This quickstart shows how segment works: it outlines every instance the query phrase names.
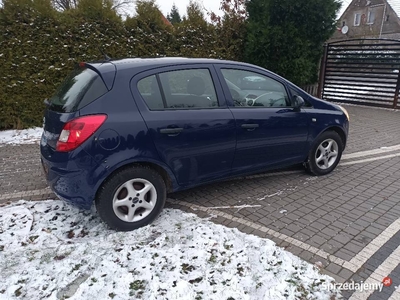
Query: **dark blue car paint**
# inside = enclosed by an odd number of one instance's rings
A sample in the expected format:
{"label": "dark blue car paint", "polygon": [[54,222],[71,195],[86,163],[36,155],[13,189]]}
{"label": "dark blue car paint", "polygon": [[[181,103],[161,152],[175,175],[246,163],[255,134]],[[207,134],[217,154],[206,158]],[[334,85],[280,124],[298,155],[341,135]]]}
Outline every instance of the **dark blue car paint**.
{"label": "dark blue car paint", "polygon": [[[239,67],[240,69],[258,73],[258,74],[272,78],[285,85],[286,90],[286,81],[282,78],[262,69],[251,67],[242,66],[237,66],[230,64],[216,64],[215,67],[227,101],[236,123],[237,144],[236,148],[234,161],[232,167],[232,175],[239,175],[245,173],[253,172],[262,169],[270,169],[282,166],[292,165],[305,160],[304,155],[307,143],[309,123],[307,113],[286,108],[247,108],[235,107],[229,91],[220,69],[235,69]],[[255,129],[243,129],[242,125],[249,123],[259,124],[259,127]],[[289,94],[289,90],[285,91]]]}
{"label": "dark blue car paint", "polygon": [[[241,63],[201,59],[166,58],[164,59],[128,59],[103,63],[91,64],[91,68],[97,68],[110,91],[104,95],[75,113],[63,114],[47,110],[45,114],[45,128],[41,144],[42,161],[46,172],[47,181],[56,194],[70,202],[84,209],[90,208],[98,190],[106,179],[117,170],[134,163],[150,164],[164,170],[169,179],[169,191],[177,191],[217,180],[276,168],[304,162],[308,155],[309,148],[316,137],[326,130],[335,129],[347,138],[348,122],[344,114],[337,106],[315,98],[278,76],[261,68]],[[187,68],[208,68],[213,78],[220,107],[207,109],[150,111],[135,87],[139,79],[161,72]],[[304,108],[299,111],[288,108],[247,108],[234,107],[229,91],[218,70],[222,67],[236,68],[254,71],[284,83],[290,95],[290,89],[294,90],[311,104],[311,108]],[[106,122],[83,145],[68,153],[58,153],[54,149],[62,128],[66,122],[79,116],[104,113],[108,116]],[[178,136],[170,136],[160,133],[160,129],[179,127],[184,129]],[[240,127],[246,123],[257,123],[261,126],[253,130],[247,130]]]}
{"label": "dark blue car paint", "polygon": [[62,130],[65,123],[79,116],[79,112],[71,113],[56,113],[50,110],[46,110],[44,116],[45,127],[44,128],[44,133],[42,137],[42,141],[45,140],[50,147],[55,148],[60,134]]}
{"label": "dark blue car paint", "polygon": [[45,171],[47,181],[49,185],[56,194],[60,198],[79,207],[86,209],[90,208],[92,202],[88,202],[88,198],[93,199],[94,193],[93,188],[97,183],[98,178],[104,171],[104,167],[98,165],[98,163],[94,161],[93,157],[83,149],[81,149],[67,153],[59,152],[48,146],[41,143],[41,158]]}
{"label": "dark blue car paint", "polygon": [[[162,72],[172,71],[177,69],[181,70],[197,68],[209,69],[215,83],[218,79],[212,64],[190,64],[178,67],[165,67],[140,73],[131,80],[131,89],[133,96],[149,130],[149,134],[154,142],[160,158],[175,175],[180,186],[194,185],[209,180],[213,180],[230,175],[236,144],[235,121],[230,110],[226,109],[225,98],[219,85],[215,86],[220,107],[207,109],[150,111],[136,88],[138,81],[146,77]],[[183,128],[182,132],[176,136],[160,133],[160,128]],[[184,166],[191,165],[190,169]]]}
{"label": "dark blue car paint", "polygon": [[110,91],[113,87],[115,81],[116,75],[117,70],[115,65],[107,62],[100,62],[102,63],[98,63],[86,64],[87,67],[97,72],[102,78],[108,90]]}

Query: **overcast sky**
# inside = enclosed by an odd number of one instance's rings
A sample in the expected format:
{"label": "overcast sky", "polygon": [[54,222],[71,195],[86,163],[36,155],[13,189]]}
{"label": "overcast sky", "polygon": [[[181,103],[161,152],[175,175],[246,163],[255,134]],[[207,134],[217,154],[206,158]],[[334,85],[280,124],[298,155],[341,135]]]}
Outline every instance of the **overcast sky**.
{"label": "overcast sky", "polygon": [[[182,15],[186,14],[186,8],[189,3],[189,0],[157,0],[157,3],[165,16],[169,13],[173,4],[175,3],[175,4],[179,10],[179,13]],[[218,0],[198,0],[197,2],[203,5],[203,6],[206,10],[215,12],[216,13],[218,12],[220,5],[220,1]],[[342,0],[343,2],[342,9],[339,13],[339,18],[348,5],[351,1],[352,0]]]}
{"label": "overcast sky", "polygon": [[[173,4],[174,4],[174,2],[178,9],[181,16],[186,14],[186,8],[188,5],[190,1],[188,0],[157,0],[157,4],[158,4],[162,12],[166,15],[170,12]],[[213,11],[216,13],[218,12],[220,5],[220,4],[219,0],[199,0],[195,2],[197,2],[201,4],[205,9],[209,11]]]}

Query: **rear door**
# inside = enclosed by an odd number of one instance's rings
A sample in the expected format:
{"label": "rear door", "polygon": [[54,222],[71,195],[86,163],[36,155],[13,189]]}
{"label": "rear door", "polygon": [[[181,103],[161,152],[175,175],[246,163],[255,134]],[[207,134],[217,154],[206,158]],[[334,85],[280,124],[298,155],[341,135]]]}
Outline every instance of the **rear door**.
{"label": "rear door", "polygon": [[245,172],[250,172],[265,168],[281,167],[302,162],[306,151],[308,132],[308,122],[307,113],[301,110],[295,110],[292,105],[289,93],[284,82],[272,77],[266,72],[248,67],[225,65],[219,65],[217,68],[227,99],[236,122],[237,147],[233,165],[234,174],[239,174]]}
{"label": "rear door", "polygon": [[225,100],[214,69],[209,65],[178,66],[159,69],[142,73],[134,77],[131,82],[132,92],[141,113],[146,123],[161,160],[169,166],[174,173],[180,185],[190,185],[216,179],[230,174],[236,144],[235,133],[235,123],[231,111],[227,108]]}

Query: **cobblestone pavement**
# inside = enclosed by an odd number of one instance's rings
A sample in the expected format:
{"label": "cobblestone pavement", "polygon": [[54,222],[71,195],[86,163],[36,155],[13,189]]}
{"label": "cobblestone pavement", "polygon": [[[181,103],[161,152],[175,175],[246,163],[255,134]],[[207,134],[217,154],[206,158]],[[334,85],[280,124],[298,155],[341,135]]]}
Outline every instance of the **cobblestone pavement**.
{"label": "cobblestone pavement", "polygon": [[[311,263],[321,262],[323,266],[322,272],[332,276],[339,282],[359,282],[373,283],[382,282],[383,278],[388,276],[394,281],[390,287],[383,287],[382,292],[370,290],[362,291],[342,291],[344,299],[400,299],[400,183],[400,111],[396,111],[350,106],[346,106],[351,116],[351,125],[350,136],[343,160],[335,172],[327,176],[319,177],[311,177],[299,168],[250,176],[204,186],[183,192],[170,194],[167,206],[198,214],[202,217],[208,217],[214,222],[237,228],[241,231],[272,239],[280,246]],[[30,200],[50,199],[55,197],[48,188],[43,178],[38,151],[38,145],[0,147],[0,203],[21,199]]]}

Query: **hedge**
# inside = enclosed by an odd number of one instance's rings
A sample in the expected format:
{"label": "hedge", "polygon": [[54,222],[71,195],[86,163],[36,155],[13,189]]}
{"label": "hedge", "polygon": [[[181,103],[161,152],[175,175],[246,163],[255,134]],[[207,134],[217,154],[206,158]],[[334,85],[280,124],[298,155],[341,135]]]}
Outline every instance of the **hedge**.
{"label": "hedge", "polygon": [[[30,7],[20,1],[28,0],[14,0],[5,3],[4,7],[0,9],[0,27],[1,31],[0,42],[0,129],[14,128],[18,129],[33,126],[41,126],[45,107],[44,100],[51,97],[57,87],[78,62],[100,60],[104,58],[101,53],[100,48],[113,58],[138,57],[177,56],[198,57],[217,57],[218,40],[214,26],[205,22],[191,22],[187,20],[175,27],[164,25],[156,27],[141,23],[138,17],[122,21],[116,14],[101,18],[95,15],[83,15],[80,10],[60,13],[46,8],[44,11],[36,8],[30,2]],[[148,2],[144,5],[153,5]]]}

